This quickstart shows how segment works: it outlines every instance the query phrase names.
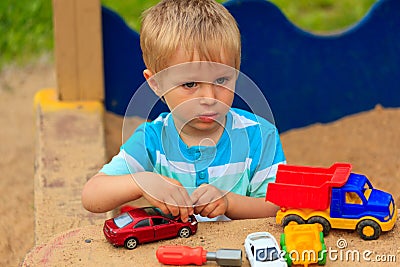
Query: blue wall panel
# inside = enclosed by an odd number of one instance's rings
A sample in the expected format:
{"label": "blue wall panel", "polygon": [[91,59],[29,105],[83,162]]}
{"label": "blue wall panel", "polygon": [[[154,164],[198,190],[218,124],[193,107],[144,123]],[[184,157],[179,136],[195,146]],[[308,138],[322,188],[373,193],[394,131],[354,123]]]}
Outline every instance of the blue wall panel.
{"label": "blue wall panel", "polygon": [[[331,36],[317,36],[301,30],[288,21],[279,9],[270,2],[261,0],[234,0],[223,3],[237,20],[242,36],[242,62],[241,71],[253,80],[262,91],[270,105],[278,128],[281,132],[294,128],[301,127],[317,122],[329,122],[347,115],[370,109],[379,103],[386,107],[400,107],[400,9],[400,0],[379,0],[361,21],[346,31]],[[142,75],[144,64],[142,60],[138,34],[128,27],[120,17],[110,10],[102,8],[105,83],[106,97],[105,104],[107,110],[123,115],[133,94],[145,81]],[[164,104],[158,102],[150,116],[151,120],[160,112],[167,110]],[[248,108],[242,101],[235,100],[234,106]]]}

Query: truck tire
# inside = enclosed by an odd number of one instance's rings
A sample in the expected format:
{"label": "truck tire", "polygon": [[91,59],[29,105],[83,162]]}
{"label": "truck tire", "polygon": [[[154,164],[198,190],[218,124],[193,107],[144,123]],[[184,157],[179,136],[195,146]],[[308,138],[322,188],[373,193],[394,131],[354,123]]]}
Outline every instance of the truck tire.
{"label": "truck tire", "polygon": [[313,216],[306,222],[309,224],[319,224],[321,226],[324,236],[326,236],[328,235],[331,228],[331,226],[328,220],[320,216]]}
{"label": "truck tire", "polygon": [[358,224],[356,229],[361,238],[365,240],[374,240],[378,239],[381,233],[381,229],[379,225],[379,224],[372,220],[367,219],[362,221]]}
{"label": "truck tire", "polygon": [[282,222],[282,226],[284,227],[290,224],[304,224],[305,222],[300,216],[291,214],[293,215],[288,215],[283,218]]}

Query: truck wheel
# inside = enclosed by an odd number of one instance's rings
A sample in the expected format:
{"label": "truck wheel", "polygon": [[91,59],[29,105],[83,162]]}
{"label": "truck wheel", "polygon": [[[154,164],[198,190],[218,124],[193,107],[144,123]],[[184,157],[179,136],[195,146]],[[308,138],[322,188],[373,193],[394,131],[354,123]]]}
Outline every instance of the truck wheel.
{"label": "truck wheel", "polygon": [[329,221],[324,218],[320,216],[313,216],[315,217],[311,217],[307,222],[309,224],[317,224],[321,226],[320,229],[323,233],[325,237],[326,236],[328,235],[331,228]]}
{"label": "truck wheel", "polygon": [[305,222],[300,216],[296,215],[288,215],[283,218],[282,223],[283,227],[288,226],[286,225],[300,224],[304,224]]}
{"label": "truck wheel", "polygon": [[379,224],[372,220],[368,220],[368,219],[360,222],[357,226],[357,231],[361,238],[365,240],[374,240],[378,239],[381,233],[381,229],[379,225]]}

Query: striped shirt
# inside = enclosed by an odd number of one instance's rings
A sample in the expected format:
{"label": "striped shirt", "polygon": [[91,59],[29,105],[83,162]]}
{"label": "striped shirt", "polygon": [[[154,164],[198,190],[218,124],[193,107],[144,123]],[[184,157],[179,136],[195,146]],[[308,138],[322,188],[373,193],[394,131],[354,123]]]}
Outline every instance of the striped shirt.
{"label": "striped shirt", "polygon": [[188,147],[181,139],[175,126],[171,113],[162,113],[155,121],[142,123],[134,133],[121,147],[119,154],[100,170],[104,173],[110,175],[121,175],[145,171],[155,172],[177,180],[187,189],[190,195],[200,184],[207,183],[220,189],[251,197],[265,197],[268,183],[275,181],[277,165],[286,162],[277,130],[275,126],[266,120],[252,113],[239,109],[231,108],[227,114],[225,128],[218,143],[214,146],[196,146]]}

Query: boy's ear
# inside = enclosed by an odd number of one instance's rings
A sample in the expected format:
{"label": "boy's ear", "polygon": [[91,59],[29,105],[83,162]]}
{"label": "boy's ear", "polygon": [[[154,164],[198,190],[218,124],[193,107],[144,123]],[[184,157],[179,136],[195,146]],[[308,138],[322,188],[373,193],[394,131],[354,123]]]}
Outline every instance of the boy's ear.
{"label": "boy's ear", "polygon": [[145,69],[143,72],[144,77],[152,90],[154,91],[157,96],[161,96],[160,94],[160,90],[159,86],[157,82],[153,77],[153,73],[148,69]]}

